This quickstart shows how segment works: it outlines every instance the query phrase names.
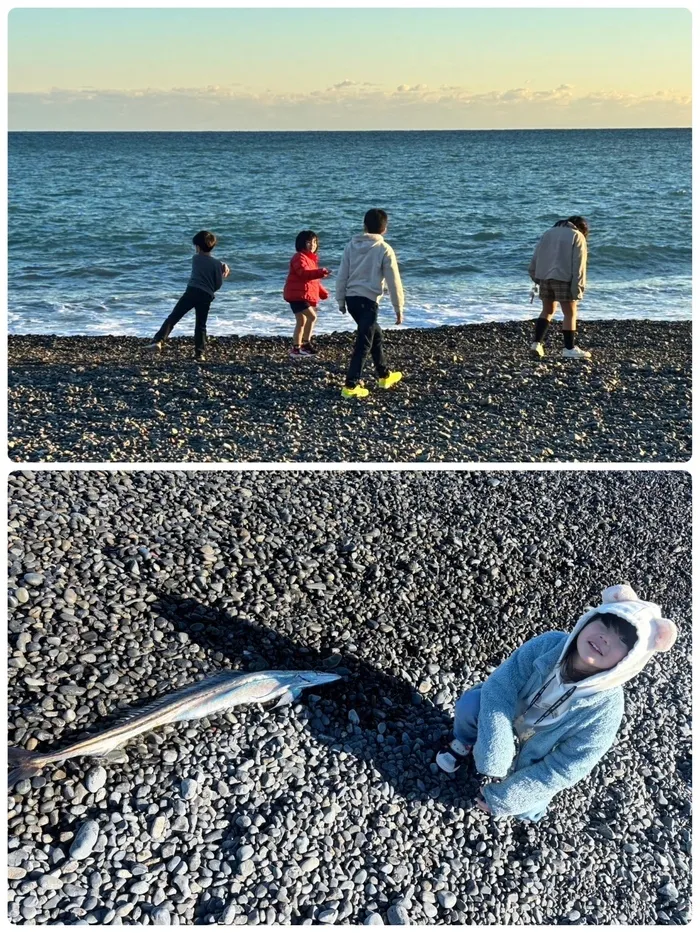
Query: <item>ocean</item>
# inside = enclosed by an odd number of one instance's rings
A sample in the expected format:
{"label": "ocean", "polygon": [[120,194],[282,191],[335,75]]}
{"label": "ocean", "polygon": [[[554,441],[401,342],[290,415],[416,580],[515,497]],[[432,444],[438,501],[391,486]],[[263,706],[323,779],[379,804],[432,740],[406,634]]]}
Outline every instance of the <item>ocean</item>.
{"label": "ocean", "polygon": [[[377,205],[391,214],[387,238],[397,251],[406,293],[406,325],[422,328],[471,322],[524,320],[540,310],[529,302],[528,263],[539,236],[559,218],[580,213],[590,221],[588,290],[579,310],[581,319],[642,318],[677,321],[691,317],[691,130],[628,130],[270,133],[9,133],[9,325],[10,333],[80,335],[152,335],[184,289],[190,272],[193,233],[206,227],[220,238],[216,253],[233,270],[211,308],[209,334],[286,334],[293,328],[293,316],[281,295],[297,232],[310,227],[320,235],[320,263],[336,271],[347,239],[361,230],[364,210]],[[339,313],[332,299],[320,305],[319,332],[349,329],[353,322]],[[173,334],[191,334],[194,322],[186,318]],[[391,325],[393,318],[387,297],[382,319]]]}

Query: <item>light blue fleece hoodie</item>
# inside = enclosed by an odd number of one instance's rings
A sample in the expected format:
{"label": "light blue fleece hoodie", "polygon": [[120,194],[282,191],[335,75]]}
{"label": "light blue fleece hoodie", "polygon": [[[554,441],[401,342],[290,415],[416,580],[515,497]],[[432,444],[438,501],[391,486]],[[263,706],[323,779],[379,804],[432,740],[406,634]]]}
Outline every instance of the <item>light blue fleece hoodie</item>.
{"label": "light blue fleece hoodie", "polygon": [[[622,684],[637,674],[656,651],[666,651],[673,645],[677,634],[674,622],[662,618],[659,606],[639,599],[630,587],[622,585],[604,590],[602,605],[585,613],[570,634],[558,631],[548,632],[527,641],[493,672],[481,688],[477,740],[473,752],[477,770],[483,774],[504,779],[499,783],[488,784],[481,791],[494,817],[510,816],[539,821],[554,795],[586,777],[614,742],[624,711]],[[523,700],[528,700],[553,677],[570,642],[596,613],[612,612],[633,623],[639,640],[626,656],[612,669],[579,682],[562,715],[552,719],[523,742],[516,757],[514,721],[523,710]]]}

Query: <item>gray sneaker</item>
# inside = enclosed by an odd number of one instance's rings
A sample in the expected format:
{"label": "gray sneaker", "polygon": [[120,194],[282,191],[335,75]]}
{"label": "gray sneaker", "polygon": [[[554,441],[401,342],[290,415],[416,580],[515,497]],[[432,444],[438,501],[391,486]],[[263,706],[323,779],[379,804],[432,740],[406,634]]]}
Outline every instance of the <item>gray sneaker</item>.
{"label": "gray sneaker", "polygon": [[531,350],[533,354],[540,358],[544,357],[545,353],[544,347],[541,342],[533,342],[531,346]]}
{"label": "gray sneaker", "polygon": [[147,348],[150,351],[156,353],[162,350],[162,342],[154,341],[148,345]]}

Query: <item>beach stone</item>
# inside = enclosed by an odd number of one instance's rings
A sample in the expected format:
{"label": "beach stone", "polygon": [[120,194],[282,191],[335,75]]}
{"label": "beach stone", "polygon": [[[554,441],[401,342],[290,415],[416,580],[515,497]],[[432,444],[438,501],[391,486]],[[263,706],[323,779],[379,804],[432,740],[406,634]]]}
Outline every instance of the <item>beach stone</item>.
{"label": "beach stone", "polygon": [[28,602],[30,597],[28,592],[25,587],[18,587],[14,593],[15,597],[20,604],[24,604]]}
{"label": "beach stone", "polygon": [[167,826],[167,818],[163,815],[157,815],[151,823],[150,832],[151,838],[155,840],[159,840],[163,838],[165,834]]}
{"label": "beach stone", "polygon": [[40,586],[44,581],[44,575],[37,573],[31,572],[25,574],[23,578],[24,582],[28,585],[33,586]]}
{"label": "beach stone", "polygon": [[95,793],[103,787],[105,786],[107,779],[107,772],[102,766],[97,766],[93,768],[86,774],[84,783],[87,790],[91,793]]}
{"label": "beach stone", "polygon": [[387,915],[387,922],[391,925],[406,925],[410,924],[409,914],[404,906],[393,905],[388,908]]}
{"label": "beach stone", "polygon": [[151,919],[154,925],[171,925],[171,915],[169,910],[164,907],[156,907],[151,914]]}
{"label": "beach stone", "polygon": [[381,915],[377,913],[369,913],[366,917],[364,921],[364,925],[384,925],[383,919]]}
{"label": "beach stone", "polygon": [[191,778],[185,778],[180,785],[180,793],[183,799],[190,800],[196,797],[199,790],[197,782]]}
{"label": "beach stone", "polygon": [[99,833],[99,826],[96,821],[88,820],[80,826],[70,847],[69,853],[71,858],[80,860],[88,857],[92,852],[97,841]]}
{"label": "beach stone", "polygon": [[439,891],[437,897],[441,906],[446,909],[450,909],[454,907],[457,901],[457,897],[454,893],[447,891]]}

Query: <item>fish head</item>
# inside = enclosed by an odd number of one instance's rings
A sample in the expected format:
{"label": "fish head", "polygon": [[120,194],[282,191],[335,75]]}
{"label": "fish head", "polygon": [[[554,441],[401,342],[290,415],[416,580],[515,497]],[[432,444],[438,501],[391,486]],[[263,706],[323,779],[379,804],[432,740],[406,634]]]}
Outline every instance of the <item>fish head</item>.
{"label": "fish head", "polygon": [[312,671],[299,672],[296,687],[299,689],[305,689],[309,687],[318,686],[333,682],[337,680],[342,679],[341,675],[328,672]]}

